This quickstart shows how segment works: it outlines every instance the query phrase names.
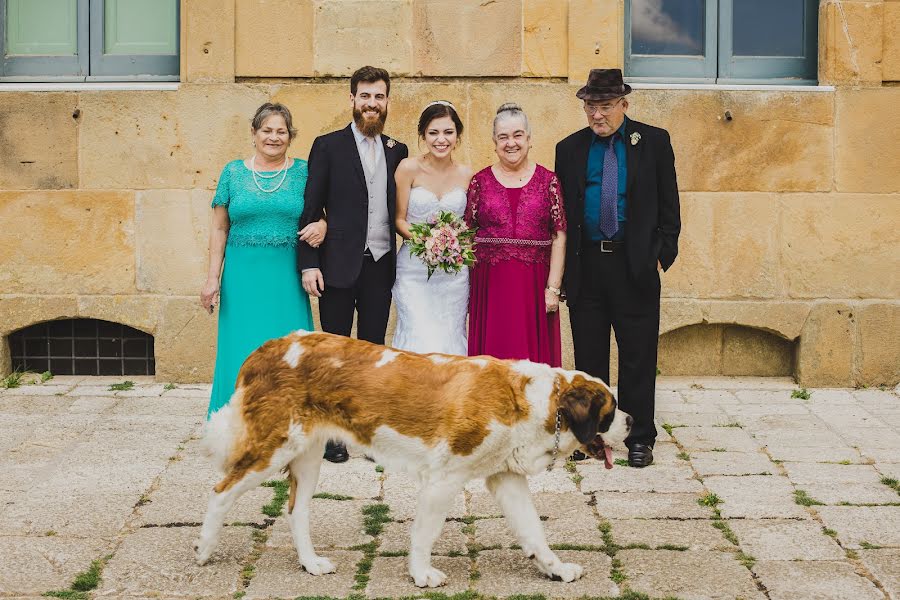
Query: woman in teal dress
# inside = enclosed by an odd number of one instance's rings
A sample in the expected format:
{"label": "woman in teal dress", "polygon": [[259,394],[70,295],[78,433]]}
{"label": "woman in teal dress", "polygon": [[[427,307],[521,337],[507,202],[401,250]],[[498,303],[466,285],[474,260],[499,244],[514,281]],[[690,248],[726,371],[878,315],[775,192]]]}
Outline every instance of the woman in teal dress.
{"label": "woman in teal dress", "polygon": [[[301,285],[296,263],[297,225],[304,206],[304,192],[308,174],[306,161],[287,157],[287,150],[296,133],[289,110],[281,104],[266,103],[258,109],[253,119],[251,129],[255,151],[251,158],[229,162],[223,169],[212,204],[214,214],[210,237],[210,264],[208,278],[201,292],[201,305],[211,313],[219,304],[217,354],[211,395],[207,418],[226,404],[233,392],[239,369],[248,355],[265,342],[299,329],[312,330],[313,323],[309,299]],[[317,247],[324,238],[325,222],[319,220],[300,231],[300,238]]]}

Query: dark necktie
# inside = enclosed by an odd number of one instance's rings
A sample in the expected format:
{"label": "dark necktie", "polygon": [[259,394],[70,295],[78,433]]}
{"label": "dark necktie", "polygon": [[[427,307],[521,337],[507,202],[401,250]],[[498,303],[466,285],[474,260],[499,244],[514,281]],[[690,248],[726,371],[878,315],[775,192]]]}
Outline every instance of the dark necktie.
{"label": "dark necktie", "polygon": [[604,155],[601,190],[600,221],[600,231],[611,240],[618,230],[617,208],[618,194],[618,162],[614,146],[615,140],[618,132],[609,138],[609,143]]}

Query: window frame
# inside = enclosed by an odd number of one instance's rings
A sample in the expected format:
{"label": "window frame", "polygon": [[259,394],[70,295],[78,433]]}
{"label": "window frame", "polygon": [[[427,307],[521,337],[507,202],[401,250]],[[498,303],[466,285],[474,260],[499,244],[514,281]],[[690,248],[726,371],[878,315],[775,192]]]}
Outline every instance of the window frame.
{"label": "window frame", "polygon": [[7,22],[8,0],[0,0],[0,83],[58,83],[83,82],[180,82],[181,29],[181,1],[174,0],[176,5],[175,38],[176,52],[172,55],[104,55],[105,15],[105,0],[77,0],[77,42],[78,54],[72,57],[64,56],[6,56]]}
{"label": "window frame", "polygon": [[176,1],[175,24],[175,55],[150,55],[104,54],[105,38],[105,0],[90,0],[90,74],[86,77],[86,81],[179,81],[180,75],[180,2]]}
{"label": "window frame", "polygon": [[801,56],[734,56],[733,51],[734,30],[733,25],[734,0],[719,0],[721,5],[719,25],[719,75],[716,81],[723,84],[759,84],[763,83],[811,85],[817,84],[818,41],[818,10],[819,2],[815,0],[802,0],[804,15],[803,21],[802,44],[805,54]]}
{"label": "window frame", "polygon": [[[631,52],[631,0],[625,0],[624,21],[624,69],[626,81],[640,83],[702,84],[731,85],[818,85],[818,0],[803,0],[804,15],[803,40],[804,56],[798,57],[782,56],[733,56],[733,0],[705,0],[705,53],[701,59],[685,56],[635,55]],[[669,71],[676,75],[660,75]]]}
{"label": "window frame", "polygon": [[89,18],[89,0],[76,0],[77,55],[73,56],[6,56],[8,0],[0,0],[0,81],[32,82],[57,81],[67,82],[84,80],[87,75],[89,66],[89,41],[86,35],[80,33],[87,30]]}
{"label": "window frame", "polygon": [[[624,62],[625,72],[629,81],[639,82],[646,81],[651,82],[665,81],[673,83],[715,83],[716,78],[718,43],[716,31],[708,26],[708,23],[718,23],[718,0],[704,0],[705,7],[704,22],[704,55],[695,57],[683,55],[636,55],[631,52],[632,43],[631,22],[631,0],[625,0],[625,45]],[[661,76],[657,74],[668,69],[681,74],[677,76]]]}

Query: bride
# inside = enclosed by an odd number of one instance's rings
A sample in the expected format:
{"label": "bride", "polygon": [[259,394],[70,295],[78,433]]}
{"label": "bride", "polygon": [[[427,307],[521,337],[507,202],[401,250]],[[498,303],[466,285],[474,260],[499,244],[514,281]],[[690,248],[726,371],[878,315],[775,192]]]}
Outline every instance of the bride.
{"label": "bride", "polygon": [[[449,211],[462,218],[467,202],[466,190],[473,175],[470,167],[453,162],[452,154],[464,127],[454,106],[447,101],[435,101],[426,106],[418,121],[418,133],[428,151],[423,155],[406,158],[397,167],[395,177],[397,187],[396,230],[406,241],[411,237],[410,224],[424,222],[441,211]],[[467,354],[466,319],[469,296],[469,273],[467,267],[455,275],[438,270],[428,279],[426,266],[419,257],[412,257],[405,242],[398,251],[395,283],[392,291],[397,310],[397,324],[392,343],[393,347],[423,353],[435,352],[462,355]]]}

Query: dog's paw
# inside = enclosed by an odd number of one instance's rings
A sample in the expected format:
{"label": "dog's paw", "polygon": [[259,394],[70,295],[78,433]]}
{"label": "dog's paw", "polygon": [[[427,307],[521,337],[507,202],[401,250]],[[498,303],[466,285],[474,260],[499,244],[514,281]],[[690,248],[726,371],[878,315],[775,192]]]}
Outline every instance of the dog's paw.
{"label": "dog's paw", "polygon": [[410,572],[416,586],[419,587],[427,587],[431,588],[438,587],[445,585],[447,581],[447,576],[441,571],[432,567],[430,567],[414,572]]}
{"label": "dog's paw", "polygon": [[336,568],[330,560],[324,557],[319,556],[315,556],[310,559],[301,561],[301,565],[306,571],[312,575],[321,575],[335,572]]}
{"label": "dog's paw", "polygon": [[584,569],[581,565],[574,563],[559,563],[551,569],[550,578],[555,581],[572,582],[582,577],[584,573]]}
{"label": "dog's paw", "polygon": [[201,539],[194,543],[193,548],[195,555],[195,560],[198,565],[201,566],[205,565],[209,560],[213,552],[214,544],[210,543],[206,543]]}

